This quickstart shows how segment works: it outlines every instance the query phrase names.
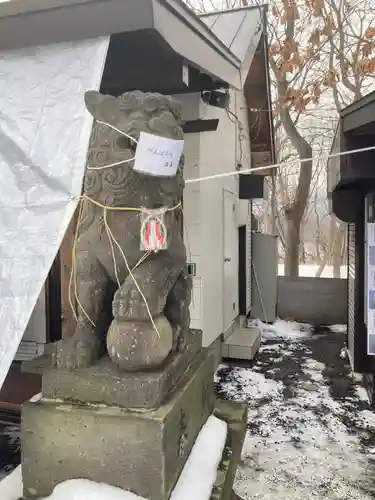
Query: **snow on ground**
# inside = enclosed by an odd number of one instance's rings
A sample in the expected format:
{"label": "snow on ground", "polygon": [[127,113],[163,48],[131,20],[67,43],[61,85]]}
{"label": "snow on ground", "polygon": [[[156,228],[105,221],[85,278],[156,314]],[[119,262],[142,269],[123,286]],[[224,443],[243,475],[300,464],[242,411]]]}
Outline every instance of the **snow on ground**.
{"label": "snow on ground", "polygon": [[0,496],[1,500],[18,500],[18,498],[22,497],[23,493],[22,484],[22,478],[21,467],[17,467],[13,472],[3,479],[0,480]]}
{"label": "snow on ground", "polygon": [[262,337],[263,341],[270,340],[299,340],[311,337],[312,333],[310,325],[306,324],[302,325],[298,322],[286,321],[278,319],[271,325],[267,324],[259,320],[248,320],[248,326],[258,326],[262,331]]}
{"label": "snow on ground", "polygon": [[244,445],[242,461],[237,474],[235,490],[245,500],[302,500],[316,498],[322,500],[369,500],[375,497],[375,414],[371,411],[365,390],[360,386],[357,378],[353,377],[344,359],[340,355],[345,338],[342,327],[322,335],[315,335],[304,325],[299,337],[297,324],[278,321],[273,327],[265,326],[261,350],[253,366],[233,366],[221,365],[216,376],[216,387],[219,394],[233,400],[246,400],[249,410],[248,431]]}
{"label": "snow on ground", "polygon": [[[320,266],[313,264],[299,264],[299,277],[315,277],[317,271]],[[322,278],[333,278],[333,266],[325,266],[321,275]],[[284,276],[284,263],[278,263],[278,276]],[[341,278],[347,278],[347,266],[341,266],[340,270]]]}

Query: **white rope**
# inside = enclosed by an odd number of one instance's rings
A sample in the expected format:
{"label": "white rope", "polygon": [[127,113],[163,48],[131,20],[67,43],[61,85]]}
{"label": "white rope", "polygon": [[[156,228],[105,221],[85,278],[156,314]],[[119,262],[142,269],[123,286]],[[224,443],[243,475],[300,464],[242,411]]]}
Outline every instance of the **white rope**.
{"label": "white rope", "polygon": [[[260,167],[256,167],[248,169],[231,171],[202,177],[185,180],[185,184],[189,184],[222,178],[252,173],[282,167],[288,165],[293,165],[297,163],[306,163],[314,160],[314,156],[309,158],[299,159],[298,158],[287,161]],[[337,157],[348,156],[353,154],[375,150],[375,146],[371,146],[367,147],[352,150],[335,153],[324,154],[319,157],[328,159]],[[138,144],[138,141],[133,137],[122,131],[116,127],[104,121],[97,120],[96,122],[109,127]],[[121,161],[107,165],[96,167],[86,167],[91,170],[99,170],[126,163],[133,161],[134,157],[130,159]]]}
{"label": "white rope", "polygon": [[109,127],[116,131],[122,135],[126,136],[128,138],[138,144],[138,141],[133,137],[123,131],[112,125],[111,124],[100,120],[96,120],[96,122]]}
{"label": "white rope", "polygon": [[101,166],[97,167],[92,167],[88,166],[87,169],[90,170],[101,170],[117,166],[123,164],[131,162],[134,160],[134,157],[126,160],[120,161],[114,163]]}
{"label": "white rope", "polygon": [[[280,163],[272,164],[266,166],[258,167],[237,171],[231,171],[223,173],[197,178],[185,180],[185,184],[189,184],[215,179],[222,178],[250,173],[265,170],[282,167],[286,165],[292,165],[298,163],[306,163],[314,160],[314,157],[308,157],[310,158],[299,159],[295,159]],[[375,146],[371,146],[369,147],[361,148],[343,152],[323,155],[320,156],[328,159],[338,157],[369,151],[375,150]]]}
{"label": "white rope", "polygon": [[[129,275],[132,279],[145,305],[146,310],[150,319],[152,325],[159,339],[160,339],[160,334],[154,319],[151,312],[147,299],[144,294],[136,278],[133,273],[138,266],[149,256],[151,252],[147,252],[136,264],[132,270],[126,256],[119,242],[115,238],[109,225],[107,219],[107,208],[104,211],[104,224],[109,238],[117,247],[123,259],[127,269]],[[119,282],[117,271],[117,265],[115,260],[114,264],[116,272],[116,278]],[[111,244],[111,249],[113,248],[113,244]],[[115,253],[113,253],[113,257],[115,258]]]}

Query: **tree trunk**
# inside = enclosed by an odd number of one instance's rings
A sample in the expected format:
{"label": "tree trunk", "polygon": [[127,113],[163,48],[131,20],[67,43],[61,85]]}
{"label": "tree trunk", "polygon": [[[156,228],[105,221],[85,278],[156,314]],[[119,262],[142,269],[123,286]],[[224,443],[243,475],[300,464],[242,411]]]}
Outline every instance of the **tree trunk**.
{"label": "tree trunk", "polygon": [[330,218],[330,234],[328,243],[327,248],[318,268],[315,277],[320,277],[325,267],[330,260],[332,255],[333,248],[335,247],[338,234],[338,229],[336,225],[336,217],[332,214]]}
{"label": "tree trunk", "polygon": [[298,277],[299,273],[299,262],[300,240],[300,225],[301,221],[296,217],[294,212],[286,214],[286,236],[285,259],[285,265],[284,274],[285,276]]}
{"label": "tree trunk", "polygon": [[344,233],[343,242],[341,253],[341,261],[343,266],[346,266],[347,264],[347,224],[345,224],[345,229]]}
{"label": "tree trunk", "polygon": [[339,227],[337,231],[337,235],[335,241],[332,252],[333,260],[333,278],[341,278],[342,254],[342,249],[344,244],[346,228],[346,223],[341,222]]}
{"label": "tree trunk", "polygon": [[315,251],[316,255],[315,256],[315,260],[316,262],[320,262],[320,237],[319,233],[316,237],[315,242]]}
{"label": "tree trunk", "polygon": [[276,183],[275,172],[273,169],[271,176],[271,187],[272,185],[271,192],[271,234],[276,234],[277,232],[276,226],[277,210],[277,200]]}
{"label": "tree trunk", "polygon": [[[285,209],[285,214],[287,229],[285,253],[285,276],[299,277],[298,276],[300,241],[300,231],[301,225],[309,197],[313,168],[312,147],[300,133],[292,119],[289,111],[285,106],[280,111],[280,119],[283,127],[293,146],[297,151],[299,159],[303,161],[300,166],[297,188],[293,202]],[[278,80],[277,84],[279,96],[285,96],[287,91],[288,85],[285,76],[282,81]],[[278,71],[274,69],[275,75],[279,75]]]}
{"label": "tree trunk", "polygon": [[[333,258],[333,277],[336,278],[341,278],[341,251],[337,252],[337,247],[341,250],[341,246],[336,245],[335,244],[336,248],[334,251]],[[338,240],[341,240],[340,235],[338,235]]]}

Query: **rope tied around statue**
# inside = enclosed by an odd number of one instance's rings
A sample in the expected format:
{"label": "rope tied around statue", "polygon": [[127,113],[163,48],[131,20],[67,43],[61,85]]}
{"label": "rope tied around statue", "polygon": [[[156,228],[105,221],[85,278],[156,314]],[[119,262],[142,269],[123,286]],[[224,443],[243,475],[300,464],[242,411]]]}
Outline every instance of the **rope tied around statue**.
{"label": "rope tied around statue", "polygon": [[[72,262],[69,285],[69,303],[75,319],[77,322],[78,316],[72,300],[72,285],[74,290],[74,297],[78,306],[91,324],[96,327],[95,323],[90,317],[81,303],[78,296],[77,285],[76,260],[76,247],[80,226],[82,222],[83,206],[85,200],[103,209],[103,215],[104,225],[108,238],[111,250],[116,280],[119,287],[121,286],[116,259],[115,246],[118,250],[124,262],[130,277],[131,277],[145,305],[149,317],[153,327],[160,339],[160,334],[153,318],[146,298],[133,273],[141,263],[145,261],[151,254],[167,248],[167,231],[164,219],[165,214],[182,208],[181,202],[172,207],[163,207],[155,209],[151,209],[146,207],[122,207],[105,205],[84,194],[79,197],[79,210],[72,251]],[[140,250],[145,252],[136,264],[131,268],[127,258],[121,246],[115,237],[108,223],[107,215],[109,211],[131,211],[140,213]],[[134,161],[134,155],[132,158],[97,167],[92,167],[88,166],[86,170],[102,170]],[[96,122],[109,127],[126,137],[138,145],[138,141],[133,137],[123,131],[112,125],[103,121],[96,120]]]}

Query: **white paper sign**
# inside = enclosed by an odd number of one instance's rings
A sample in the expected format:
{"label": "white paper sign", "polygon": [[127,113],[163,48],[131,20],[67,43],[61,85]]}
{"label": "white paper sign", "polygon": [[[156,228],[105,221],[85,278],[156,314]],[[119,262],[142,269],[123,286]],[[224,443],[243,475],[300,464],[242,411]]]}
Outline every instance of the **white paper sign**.
{"label": "white paper sign", "polygon": [[134,165],[134,170],[150,175],[168,177],[175,177],[184,147],[184,140],[175,140],[141,132],[138,144],[136,150]]}

